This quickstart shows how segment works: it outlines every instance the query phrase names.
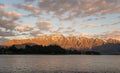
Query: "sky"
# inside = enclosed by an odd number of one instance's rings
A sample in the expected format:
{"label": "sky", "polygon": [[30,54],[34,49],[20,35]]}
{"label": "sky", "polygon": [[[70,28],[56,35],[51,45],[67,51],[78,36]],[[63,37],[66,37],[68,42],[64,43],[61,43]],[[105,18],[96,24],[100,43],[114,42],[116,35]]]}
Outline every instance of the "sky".
{"label": "sky", "polygon": [[120,39],[120,0],[0,0],[0,43],[2,43],[8,40],[15,39],[19,39],[32,38],[42,36],[44,35],[61,34],[65,36],[81,36],[99,38],[111,38]]}

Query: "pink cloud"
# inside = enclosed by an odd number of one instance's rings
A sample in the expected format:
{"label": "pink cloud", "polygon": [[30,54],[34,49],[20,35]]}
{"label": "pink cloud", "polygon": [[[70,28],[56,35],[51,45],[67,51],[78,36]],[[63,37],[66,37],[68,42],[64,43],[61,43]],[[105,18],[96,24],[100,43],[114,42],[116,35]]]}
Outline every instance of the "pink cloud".
{"label": "pink cloud", "polygon": [[37,14],[41,13],[40,12],[40,10],[36,7],[32,6],[34,5],[28,4],[30,5],[20,4],[22,5],[17,5],[17,7],[31,12]]}
{"label": "pink cloud", "polygon": [[0,5],[0,10],[4,9],[4,6],[2,5]]}
{"label": "pink cloud", "polygon": [[30,31],[36,27],[28,24],[26,25],[17,27],[17,30],[20,32]]}
{"label": "pink cloud", "polygon": [[26,27],[24,28],[32,29],[35,27],[33,26],[28,24],[24,26]]}
{"label": "pink cloud", "polygon": [[9,18],[17,18],[23,15],[14,11],[11,12],[5,12],[4,15]]}
{"label": "pink cloud", "polygon": [[20,32],[24,32],[25,30],[25,28],[23,27],[19,27],[16,29]]}
{"label": "pink cloud", "polygon": [[4,16],[11,19],[18,18],[18,17],[23,16],[23,14],[15,12],[15,11],[8,12],[0,11],[0,15]]}
{"label": "pink cloud", "polygon": [[53,23],[49,21],[38,21],[40,22],[36,22],[36,24],[41,25],[45,24],[43,25],[49,25]]}

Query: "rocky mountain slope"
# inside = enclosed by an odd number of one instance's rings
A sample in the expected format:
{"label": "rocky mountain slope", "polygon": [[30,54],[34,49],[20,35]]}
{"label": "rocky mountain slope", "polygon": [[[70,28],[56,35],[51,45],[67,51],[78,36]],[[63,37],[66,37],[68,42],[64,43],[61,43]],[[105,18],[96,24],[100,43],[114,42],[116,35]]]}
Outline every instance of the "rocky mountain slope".
{"label": "rocky mountain slope", "polygon": [[120,41],[113,39],[107,39],[105,40],[97,38],[93,38],[79,37],[71,36],[65,37],[62,35],[52,35],[48,36],[43,36],[36,38],[29,39],[25,39],[17,40],[18,39],[14,40],[11,40],[3,44],[3,45],[8,46],[14,45],[15,44],[19,44],[32,43],[40,45],[48,46],[47,45],[55,44],[60,46],[64,48],[75,48],[80,49],[85,48],[89,48],[89,49],[93,47],[94,46],[98,46],[103,45],[107,43],[120,43]]}

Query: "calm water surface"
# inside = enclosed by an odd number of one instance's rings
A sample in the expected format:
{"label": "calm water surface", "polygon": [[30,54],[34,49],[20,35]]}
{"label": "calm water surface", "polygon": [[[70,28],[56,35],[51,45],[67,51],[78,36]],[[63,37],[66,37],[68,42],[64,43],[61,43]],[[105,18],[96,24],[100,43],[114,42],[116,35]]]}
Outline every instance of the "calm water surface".
{"label": "calm water surface", "polygon": [[120,73],[120,56],[110,55],[99,55],[101,56],[97,55],[0,55],[0,73]]}

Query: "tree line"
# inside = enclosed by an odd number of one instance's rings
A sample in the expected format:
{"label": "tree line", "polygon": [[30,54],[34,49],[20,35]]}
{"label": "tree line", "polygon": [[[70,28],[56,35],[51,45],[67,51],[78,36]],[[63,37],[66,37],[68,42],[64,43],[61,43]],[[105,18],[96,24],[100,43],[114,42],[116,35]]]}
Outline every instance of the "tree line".
{"label": "tree line", "polygon": [[23,47],[19,48],[16,47],[16,45],[14,45],[7,47],[2,47],[1,45],[0,50],[0,54],[34,54],[49,55],[66,55],[73,54],[78,55],[82,54],[93,55],[100,55],[100,53],[95,51],[89,50],[84,51],[86,50],[80,50],[70,49],[66,49],[59,47],[61,46],[55,45],[44,46],[40,45],[32,45],[26,44],[28,45],[25,45],[24,49]]}

